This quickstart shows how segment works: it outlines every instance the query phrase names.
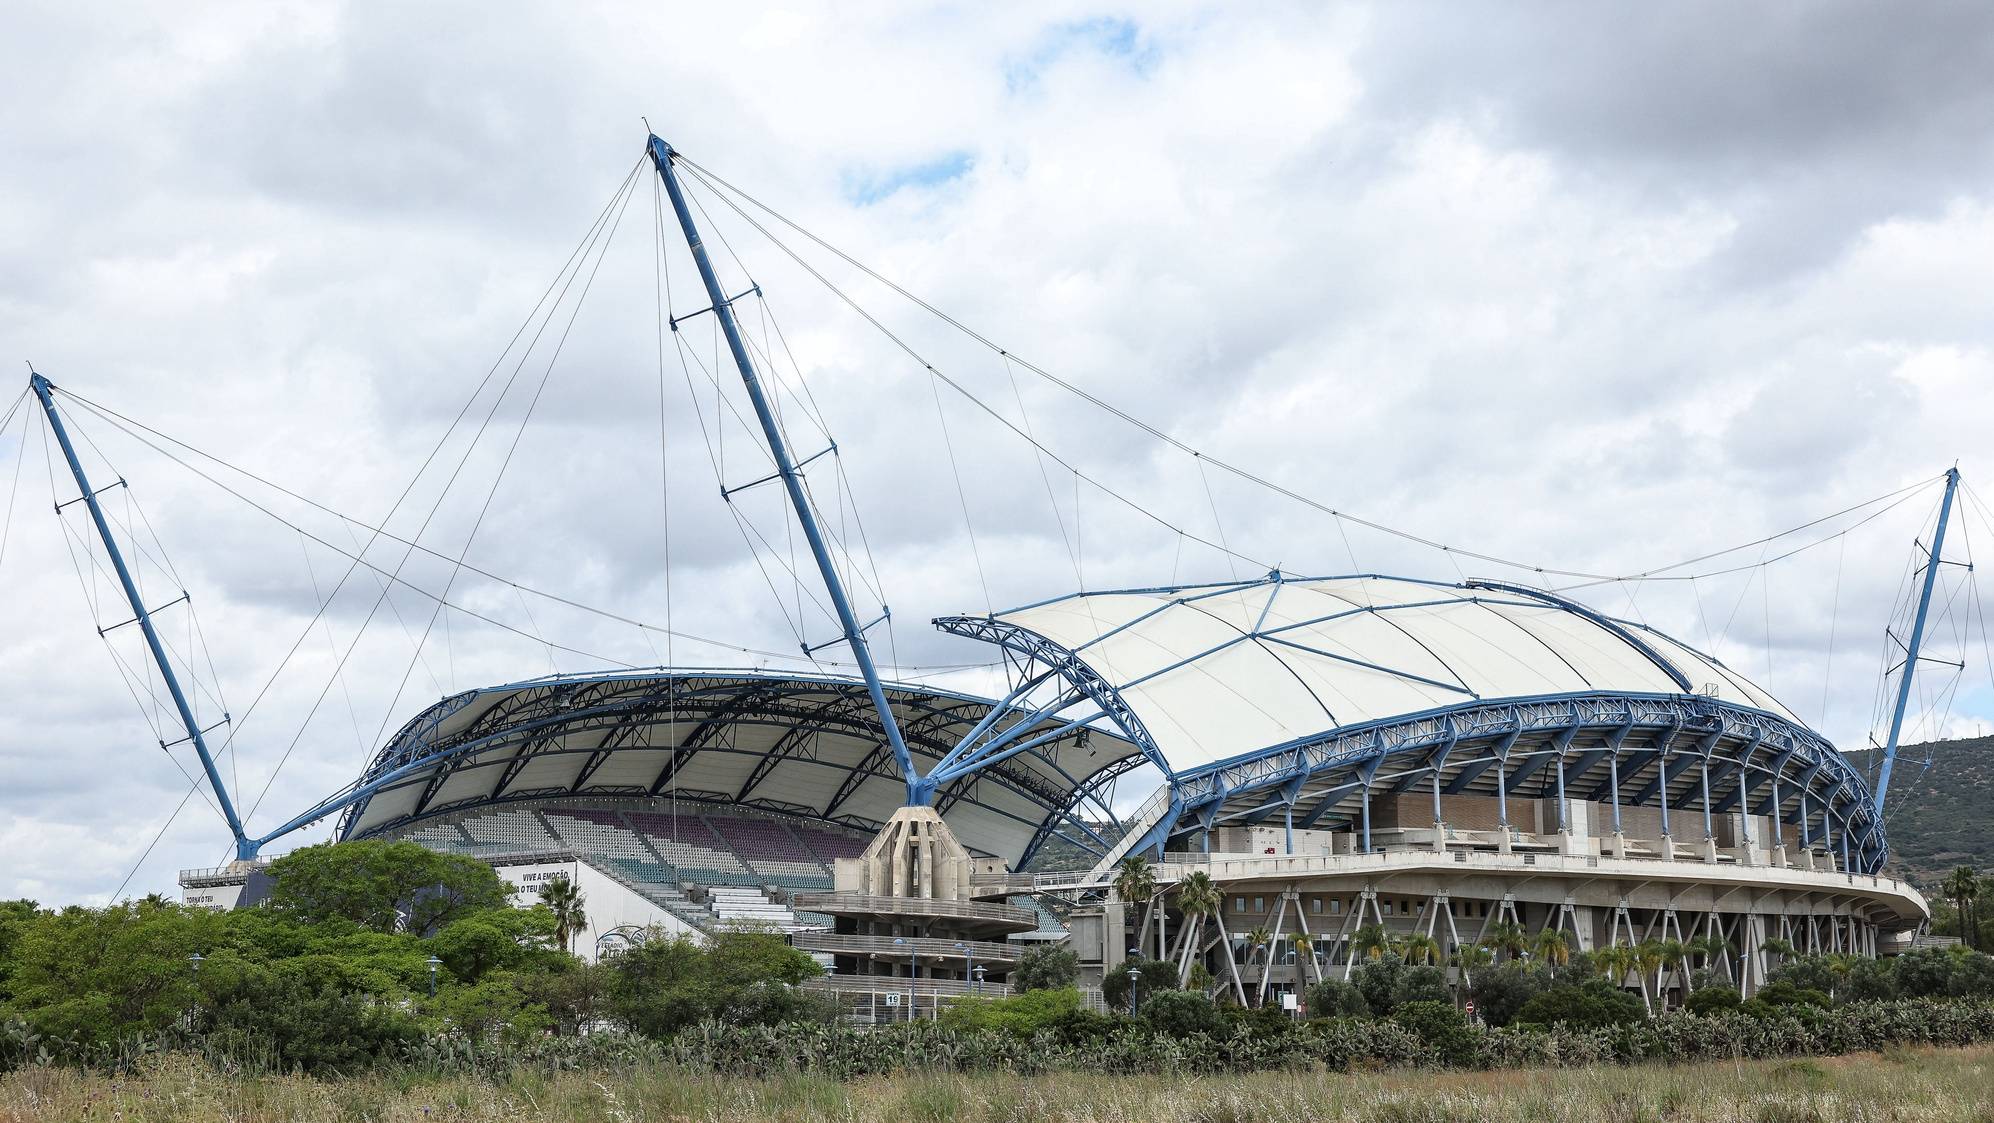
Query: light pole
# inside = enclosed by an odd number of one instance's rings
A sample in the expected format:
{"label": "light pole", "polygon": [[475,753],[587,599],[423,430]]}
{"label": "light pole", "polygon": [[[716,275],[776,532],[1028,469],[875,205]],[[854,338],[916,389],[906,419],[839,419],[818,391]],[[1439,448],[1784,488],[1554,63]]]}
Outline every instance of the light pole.
{"label": "light pole", "polygon": [[977,969],[974,959],[974,949],[972,943],[959,941],[953,946],[958,950],[963,952],[966,958],[965,976],[973,976]]}
{"label": "light pole", "polygon": [[192,972],[197,980],[201,965],[206,959],[197,952],[189,956],[188,960],[192,969]]}
{"label": "light pole", "polygon": [[432,954],[426,961],[429,974],[429,995],[432,999],[436,994],[437,970],[442,961]]}
{"label": "light pole", "polygon": [[985,977],[986,969],[982,966],[978,966],[973,969],[972,974],[973,977],[972,984],[975,993],[980,994],[981,987]]}
{"label": "light pole", "polygon": [[1138,1007],[1138,1001],[1140,970],[1135,965],[1135,961],[1139,959],[1141,955],[1140,946],[1129,949],[1129,964],[1128,971],[1131,985],[1130,990],[1130,1011],[1132,1018],[1136,1014]]}

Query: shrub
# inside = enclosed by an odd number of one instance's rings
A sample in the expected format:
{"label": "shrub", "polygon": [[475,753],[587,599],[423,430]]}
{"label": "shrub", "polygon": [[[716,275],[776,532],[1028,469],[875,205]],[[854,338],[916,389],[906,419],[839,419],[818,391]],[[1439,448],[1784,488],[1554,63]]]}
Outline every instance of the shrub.
{"label": "shrub", "polygon": [[1394,1008],[1394,995],[1399,979],[1406,969],[1403,961],[1395,955],[1387,953],[1374,960],[1369,960],[1358,965],[1352,972],[1350,980],[1362,995],[1370,1012],[1381,1017]]}
{"label": "shrub", "polygon": [[1335,978],[1325,978],[1308,988],[1305,994],[1306,1013],[1313,1018],[1324,1018],[1368,1015],[1370,1010],[1361,992],[1349,982]]}
{"label": "shrub", "polygon": [[1401,973],[1392,990],[1392,1004],[1394,1009],[1412,1002],[1438,1002],[1452,1006],[1453,996],[1442,970],[1431,965],[1407,966]]}
{"label": "shrub", "polygon": [[1735,1012],[1743,1001],[1738,991],[1728,986],[1712,985],[1693,991],[1686,1001],[1684,1007],[1689,1013],[1704,1015]]}
{"label": "shrub", "polygon": [[1178,972],[1175,964],[1153,959],[1132,957],[1104,975],[1102,986],[1103,998],[1112,1008],[1126,1011],[1129,1007],[1131,982],[1130,969],[1137,971],[1137,1006],[1153,994],[1178,989]]}
{"label": "shrub", "polygon": [[1078,962],[1076,953],[1072,950],[1058,945],[1042,944],[1026,950],[1010,979],[1011,984],[1020,991],[1046,990],[1055,991],[1073,987],[1078,980]]}
{"label": "shrub", "polygon": [[1471,993],[1479,1016],[1488,1026],[1501,1027],[1511,1023],[1525,1004],[1552,985],[1551,972],[1541,964],[1514,960],[1474,972]]}
{"label": "shrub", "polygon": [[1015,996],[993,999],[966,997],[952,999],[937,1020],[953,1029],[1001,1031],[1024,1038],[1055,1027],[1082,1010],[1079,990],[1067,988],[1058,990],[1031,990]]}
{"label": "shrub", "polygon": [[1198,1034],[1217,1037],[1222,1027],[1222,1015],[1208,997],[1202,994],[1185,991],[1165,991],[1154,995],[1142,1005],[1139,1019],[1155,1032],[1182,1040]]}
{"label": "shrub", "polygon": [[1544,1026],[1562,1026],[1577,1029],[1592,1029],[1634,1024],[1645,1018],[1645,1008],[1638,998],[1602,979],[1594,979],[1578,986],[1554,985],[1532,997],[1515,1014],[1514,1023]]}
{"label": "shrub", "polygon": [[1391,1022],[1412,1032],[1439,1062],[1452,1066],[1465,1066],[1473,1063],[1477,1055],[1477,1035],[1470,1028],[1463,1013],[1449,1002],[1418,1000],[1405,1003],[1392,1012]]}

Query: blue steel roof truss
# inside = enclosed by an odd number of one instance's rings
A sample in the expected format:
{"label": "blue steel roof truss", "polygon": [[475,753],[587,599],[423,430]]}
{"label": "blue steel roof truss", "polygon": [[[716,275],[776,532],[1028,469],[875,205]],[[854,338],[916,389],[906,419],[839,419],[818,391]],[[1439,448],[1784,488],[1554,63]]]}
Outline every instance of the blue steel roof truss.
{"label": "blue steel roof truss", "polygon": [[[422,785],[412,811],[368,826],[370,835],[463,807],[584,794],[644,796],[663,794],[673,777],[699,752],[753,756],[748,782],[727,793],[677,787],[675,796],[797,812],[795,805],[750,798],[772,771],[785,762],[819,762],[811,742],[825,732],[869,738],[876,746],[840,781],[828,802],[808,812],[827,821],[877,826],[842,811],[861,785],[875,779],[899,784],[904,777],[879,730],[861,682],[822,676],[768,676],[741,671],[704,674],[624,674],[545,680],[451,696],[410,721],[338,800],[346,802],[318,815],[341,813],[339,837],[349,837],[367,801],[385,791]],[[1075,810],[1089,798],[1105,807],[1092,784],[1147,760],[1119,738],[1098,743],[1122,749],[1088,776],[1076,777],[1051,752],[1059,738],[1034,735],[1028,744],[1011,744],[1003,760],[985,761],[977,773],[939,785],[951,806],[966,801],[1032,830],[1032,848],[1076,824],[1092,841],[1075,843],[1091,850],[1108,845]],[[945,730],[990,705],[985,699],[896,688],[896,706],[909,716],[900,724],[908,745],[927,760],[939,760],[956,746]],[[674,714],[692,728],[650,785],[612,785],[589,783],[619,748],[646,748],[651,726],[664,724]],[[516,788],[515,782],[528,763],[555,756],[584,757],[576,779],[558,787]],[[758,753],[731,744],[734,728],[770,725],[784,730],[774,752]],[[1038,808],[1030,820],[973,794],[978,779],[1025,799]],[[484,794],[437,801],[451,779],[494,769],[499,781],[478,786]],[[453,733],[442,733],[465,709],[497,692],[503,694]],[[1061,737],[1086,736],[1066,728]],[[1027,754],[1034,767],[1018,768]]]}
{"label": "blue steel roof truss", "polygon": [[[1888,841],[1852,766],[1820,737],[1775,715],[1698,696],[1603,694],[1551,697],[1461,706],[1325,734],[1321,739],[1181,773],[1175,783],[1190,830],[1265,817],[1270,809],[1314,804],[1295,824],[1311,826],[1347,807],[1365,788],[1364,770],[1376,768],[1373,791],[1400,793],[1447,770],[1482,778],[1493,768],[1499,778],[1444,785],[1451,791],[1493,791],[1495,786],[1532,798],[1555,799],[1562,783],[1568,799],[1586,795],[1570,790],[1619,764],[1623,806],[1652,806],[1663,797],[1676,809],[1693,811],[1704,806],[1701,771],[1709,768],[1711,814],[1733,810],[1763,791],[1759,814],[1776,814],[1781,824],[1798,824],[1804,806],[1818,818],[1824,809],[1836,820],[1836,836],[1849,831],[1852,860],[1864,871],[1881,868]],[[1695,746],[1674,749],[1670,743],[1684,729],[1697,733]],[[1567,759],[1568,765],[1545,772],[1543,762]],[[1603,802],[1611,791],[1595,789],[1591,797]]]}

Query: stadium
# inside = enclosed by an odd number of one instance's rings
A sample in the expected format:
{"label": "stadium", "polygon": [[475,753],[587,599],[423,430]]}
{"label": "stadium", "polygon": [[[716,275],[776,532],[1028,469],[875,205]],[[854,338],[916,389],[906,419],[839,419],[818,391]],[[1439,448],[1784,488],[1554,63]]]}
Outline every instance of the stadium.
{"label": "stadium", "polygon": [[[1293,997],[1395,939],[1470,983],[1474,947],[1698,949],[1618,981],[1687,994],[1694,965],[1753,993],[1781,948],[1875,956],[1908,947],[1930,914],[1920,893],[1891,875],[1882,811],[1959,476],[1948,471],[1908,642],[1896,667],[1896,710],[1874,789],[1828,740],[1743,674],[1644,623],[1615,618],[1548,590],[1466,578],[1454,583],[1372,574],[1303,578],[1278,571],[1224,583],[1068,593],[1014,609],[934,619],[1003,684],[987,696],[885,677],[874,664],[866,631],[889,616],[881,594],[861,613],[840,571],[847,543],[823,527],[803,469],[837,444],[798,459],[732,307],[762,292],[723,284],[699,234],[680,173],[722,190],[655,134],[646,146],[709,303],[669,322],[708,315],[726,341],[772,473],[721,489],[721,498],[779,481],[839,636],[801,650],[843,645],[855,675],[671,668],[550,677],[452,694],[406,722],[350,786],[259,838],[241,827],[191,710],[179,712],[237,844],[237,862],[181,876],[188,902],[225,907],[260,897],[260,847],[313,822],[336,821],[335,839],[402,839],[491,862],[527,904],[548,879],[569,878],[587,895],[591,955],[661,932],[699,933],[741,923],[776,927],[829,970],[818,984],[872,1021],[917,1015],[961,993],[1003,993],[1032,943],[1065,942],[1093,996],[1131,954],[1159,960],[1246,1005]],[[34,385],[118,572],[125,564],[39,374]],[[135,585],[124,587],[165,683],[181,698]]]}
{"label": "stadium", "polygon": [[[1001,647],[1019,689],[994,700],[901,683],[887,692],[909,748],[924,768],[1001,728],[1010,756],[936,789],[932,810],[965,852],[961,883],[937,891],[931,871],[902,893],[861,891],[869,845],[902,818],[906,784],[860,678],[689,670],[554,678],[465,692],[433,705],[399,731],[367,769],[368,794],[343,813],[338,838],[399,838],[488,860],[523,890],[558,872],[589,891],[597,944],[651,926],[694,931],[740,921],[782,926],[877,1017],[910,985],[909,1010],[970,988],[999,992],[1024,940],[1069,940],[1094,984],[1134,949],[1200,964],[1240,1001],[1263,1001],[1351,968],[1363,926],[1432,938],[1446,955],[1505,924],[1564,933],[1572,952],[1655,939],[1721,939],[1730,951],[1708,963],[1750,991],[1763,977],[1770,938],[1804,949],[1876,955],[1902,947],[1927,914],[1918,892],[1883,873],[1889,846],[1867,783],[1825,739],[1739,673],[1663,634],[1524,587],[1369,576],[1299,579],[1276,573],[1250,582],[1070,595],[1012,611],[938,619],[941,630]],[[1132,907],[1114,894],[1116,867],[1132,854],[1156,860],[1158,907]],[[1184,915],[1168,888],[1201,870],[1224,892],[1213,916]],[[1148,763],[1165,779],[1135,810],[1116,813],[1108,784]],[[241,868],[183,875],[190,900],[251,882]],[[1078,698],[1099,718],[1064,719]]]}

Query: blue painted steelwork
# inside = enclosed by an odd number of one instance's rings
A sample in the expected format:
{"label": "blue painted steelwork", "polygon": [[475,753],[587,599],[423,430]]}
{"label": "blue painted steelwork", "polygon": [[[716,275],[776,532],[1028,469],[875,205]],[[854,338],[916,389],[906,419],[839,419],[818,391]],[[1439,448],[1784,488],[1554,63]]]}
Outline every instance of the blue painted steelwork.
{"label": "blue painted steelwork", "polygon": [[700,236],[674,168],[674,150],[655,133],[648,138],[647,149],[665,187],[717,317],[775,463],[835,609],[845,640],[859,667],[886,736],[905,779],[908,805],[926,805],[932,796],[934,785],[923,783],[888,702],[866,638],[838,574],[797,469],[736,322],[731,299],[725,295]]}
{"label": "blue painted steelwork", "polygon": [[[1808,816],[1815,807],[1829,809],[1859,871],[1879,871],[1889,851],[1883,823],[1858,772],[1826,740],[1777,714],[1693,695],[1599,693],[1558,695],[1464,704],[1357,725],[1177,773],[1172,786],[1185,814],[1205,829],[1230,821],[1249,821],[1277,791],[1301,804],[1319,801],[1296,825],[1309,825],[1354,791],[1376,784],[1388,791],[1403,787],[1381,777],[1406,780],[1443,766],[1472,781],[1492,768],[1499,771],[1492,792],[1500,799],[1514,786],[1503,762],[1522,738],[1529,738],[1535,756],[1551,757],[1560,745],[1598,747],[1585,769],[1605,771],[1609,778],[1591,797],[1632,805],[1717,807],[1721,786],[1726,806],[1761,781],[1777,778],[1782,800],[1771,812],[1812,834]],[[1588,772],[1563,770],[1539,783],[1541,798],[1556,798],[1558,787],[1584,781]],[[1699,738],[1694,749],[1670,753],[1671,741],[1684,730]],[[1699,799],[1705,768],[1713,787],[1710,804]],[[1683,799],[1673,787],[1693,772]],[[1433,751],[1446,747],[1446,764],[1437,767]],[[1388,757],[1408,760],[1404,769],[1388,768]],[[1631,799],[1626,789],[1650,776]],[[1354,810],[1361,830],[1365,808]]]}
{"label": "blue painted steelwork", "polygon": [[1911,635],[1900,675],[1899,690],[1874,792],[1875,805],[1880,812],[1887,793],[1918,660],[1937,574],[1940,565],[1949,516],[1960,476],[1958,469],[1954,466],[1946,472],[1946,487],[1937,519],[1932,548],[1929,553]]}
{"label": "blue painted steelwork", "polygon": [[30,385],[39,400],[85,502],[128,602],[189,740],[194,747],[208,781],[235,841],[238,859],[255,858],[260,842],[247,839],[244,827],[217,768],[216,763],[155,628],[151,612],[142,601],[135,582],[52,397],[52,384],[41,374],[31,371]]}
{"label": "blue painted steelwork", "polygon": [[[675,799],[759,808],[865,829],[877,829],[879,819],[853,815],[846,802],[864,782],[898,776],[861,680],[846,676],[721,670],[618,672],[548,677],[452,695],[404,724],[350,789],[299,816],[283,830],[340,814],[336,838],[391,834],[452,811],[580,796],[650,798],[665,793],[664,779],[701,754],[746,756],[755,785],[787,761],[823,768],[834,761],[796,747],[819,733],[876,744],[876,748],[806,806],[745,797],[738,780],[719,792],[676,786]],[[964,802],[1016,826],[1020,864],[1056,837],[1087,851],[1105,850],[1110,843],[1090,823],[1118,823],[1098,793],[1106,781],[1148,761],[1133,745],[1105,731],[1073,731],[1061,745],[1039,747],[937,788],[938,811]],[[889,684],[909,748],[925,761],[938,759],[957,741],[952,729],[971,725],[992,700],[930,688]],[[670,746],[632,735],[639,726],[661,732],[676,720],[678,743],[655,783],[618,786],[584,780],[572,765],[560,768],[561,785],[521,787],[515,781],[534,761],[581,760],[581,770],[593,774],[610,754],[633,751],[655,756]],[[735,748],[730,729],[778,729],[777,749]],[[413,807],[403,795],[393,816],[367,815],[370,800],[397,792],[419,792]],[[453,778],[473,784],[452,786],[453,797],[436,798]]]}

